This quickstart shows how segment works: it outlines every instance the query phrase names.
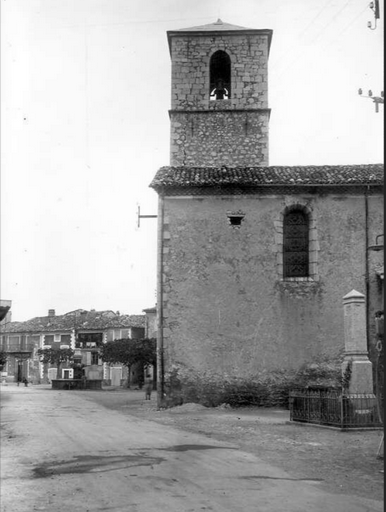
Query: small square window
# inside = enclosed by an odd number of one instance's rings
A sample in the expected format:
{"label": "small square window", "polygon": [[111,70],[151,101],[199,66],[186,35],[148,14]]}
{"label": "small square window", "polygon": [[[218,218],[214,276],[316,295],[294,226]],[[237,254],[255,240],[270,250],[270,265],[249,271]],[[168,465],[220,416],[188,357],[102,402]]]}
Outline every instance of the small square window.
{"label": "small square window", "polygon": [[245,216],[245,213],[240,210],[235,212],[228,211],[227,214],[228,220],[230,225],[234,227],[240,228],[242,222]]}

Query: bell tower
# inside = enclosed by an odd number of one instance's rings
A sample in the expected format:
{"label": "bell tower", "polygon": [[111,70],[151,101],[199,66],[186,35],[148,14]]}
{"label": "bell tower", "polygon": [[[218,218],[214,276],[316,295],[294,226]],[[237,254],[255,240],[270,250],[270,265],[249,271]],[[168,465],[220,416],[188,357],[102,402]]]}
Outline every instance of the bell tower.
{"label": "bell tower", "polygon": [[224,165],[231,167],[268,166],[268,143],[270,110],[268,106],[268,56],[273,30],[265,29],[250,29],[228,24],[219,20],[212,24],[167,32],[172,65],[171,111],[169,111],[171,126],[170,166],[181,166],[216,167]]}

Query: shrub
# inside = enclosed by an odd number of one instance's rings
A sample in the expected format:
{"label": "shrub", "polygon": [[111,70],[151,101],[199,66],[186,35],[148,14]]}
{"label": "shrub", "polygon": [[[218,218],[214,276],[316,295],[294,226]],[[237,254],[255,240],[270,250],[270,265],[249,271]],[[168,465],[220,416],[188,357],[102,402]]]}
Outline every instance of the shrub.
{"label": "shrub", "polygon": [[7,352],[3,350],[0,350],[0,371],[2,371],[4,366],[5,366],[6,362],[7,362],[8,356]]}
{"label": "shrub", "polygon": [[278,369],[268,372],[264,371],[252,376],[240,378],[189,369],[181,364],[174,365],[165,376],[165,407],[191,402],[199,403],[208,407],[215,407],[224,403],[234,407],[254,406],[267,407],[288,407],[290,389],[311,386],[342,387],[341,354],[331,357],[325,356],[319,358],[311,363],[303,364],[298,370],[286,369]]}

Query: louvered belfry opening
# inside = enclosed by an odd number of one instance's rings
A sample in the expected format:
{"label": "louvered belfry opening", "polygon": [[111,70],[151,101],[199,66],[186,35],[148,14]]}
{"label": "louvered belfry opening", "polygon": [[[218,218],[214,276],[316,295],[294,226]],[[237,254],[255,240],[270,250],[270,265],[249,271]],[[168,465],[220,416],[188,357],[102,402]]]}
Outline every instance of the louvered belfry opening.
{"label": "louvered belfry opening", "polygon": [[284,278],[299,277],[309,277],[309,225],[307,213],[300,209],[296,209],[289,212],[284,216],[283,231],[283,258]]}
{"label": "louvered belfry opening", "polygon": [[231,64],[229,55],[224,50],[219,50],[213,54],[210,61],[210,98],[216,100],[229,99],[231,96]]}

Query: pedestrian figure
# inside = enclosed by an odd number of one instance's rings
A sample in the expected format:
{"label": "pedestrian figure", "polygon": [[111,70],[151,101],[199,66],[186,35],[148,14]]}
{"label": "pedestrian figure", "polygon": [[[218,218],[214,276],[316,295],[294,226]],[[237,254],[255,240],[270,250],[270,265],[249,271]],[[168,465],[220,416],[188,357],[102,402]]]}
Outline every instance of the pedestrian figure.
{"label": "pedestrian figure", "polygon": [[28,385],[28,380],[24,377],[22,381],[24,384],[26,388]]}
{"label": "pedestrian figure", "polygon": [[147,400],[151,400],[152,385],[152,381],[150,375],[147,375],[145,381],[145,399]]}

